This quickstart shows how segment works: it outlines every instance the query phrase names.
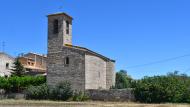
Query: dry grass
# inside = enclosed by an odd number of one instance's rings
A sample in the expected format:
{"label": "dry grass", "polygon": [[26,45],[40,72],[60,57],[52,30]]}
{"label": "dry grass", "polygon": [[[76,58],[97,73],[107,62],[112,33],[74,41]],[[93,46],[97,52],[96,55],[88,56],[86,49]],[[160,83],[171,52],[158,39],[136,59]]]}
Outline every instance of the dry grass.
{"label": "dry grass", "polygon": [[49,101],[36,101],[20,100],[0,100],[0,107],[190,107],[190,105],[186,104],[143,104],[128,102],[93,102],[95,101],[89,102],[65,102]]}

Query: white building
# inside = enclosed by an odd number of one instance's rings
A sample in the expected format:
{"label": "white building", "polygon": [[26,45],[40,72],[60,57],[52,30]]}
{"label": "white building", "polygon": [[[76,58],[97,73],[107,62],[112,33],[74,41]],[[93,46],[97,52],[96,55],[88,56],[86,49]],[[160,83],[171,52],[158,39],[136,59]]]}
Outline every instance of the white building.
{"label": "white building", "polygon": [[3,52],[0,52],[0,76],[2,77],[7,76],[8,78],[11,74],[12,70],[11,70],[13,66],[13,64],[15,59],[11,56]]}

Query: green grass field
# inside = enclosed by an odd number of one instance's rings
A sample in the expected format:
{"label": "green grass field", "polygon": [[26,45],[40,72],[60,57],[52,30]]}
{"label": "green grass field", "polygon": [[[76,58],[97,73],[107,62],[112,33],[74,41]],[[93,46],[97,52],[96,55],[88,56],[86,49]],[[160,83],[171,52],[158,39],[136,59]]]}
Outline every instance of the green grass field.
{"label": "green grass field", "polygon": [[190,107],[190,105],[186,104],[143,104],[128,102],[130,103],[124,102],[96,102],[92,101],[86,102],[65,102],[49,101],[36,101],[20,100],[0,100],[0,107]]}

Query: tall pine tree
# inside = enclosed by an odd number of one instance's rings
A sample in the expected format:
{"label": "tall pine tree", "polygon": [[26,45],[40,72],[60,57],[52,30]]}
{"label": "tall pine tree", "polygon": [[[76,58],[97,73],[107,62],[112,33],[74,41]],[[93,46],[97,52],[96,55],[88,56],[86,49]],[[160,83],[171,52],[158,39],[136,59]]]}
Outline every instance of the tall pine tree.
{"label": "tall pine tree", "polygon": [[17,57],[14,63],[13,62],[14,65],[12,70],[15,72],[12,72],[13,75],[18,76],[20,77],[24,74],[25,70],[23,66]]}

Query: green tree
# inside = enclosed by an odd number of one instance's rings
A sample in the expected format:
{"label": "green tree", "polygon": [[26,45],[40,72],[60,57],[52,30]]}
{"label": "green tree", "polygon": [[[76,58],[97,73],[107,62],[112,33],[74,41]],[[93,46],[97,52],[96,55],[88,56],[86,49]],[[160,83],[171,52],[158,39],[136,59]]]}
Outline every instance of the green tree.
{"label": "green tree", "polygon": [[116,73],[116,81],[115,88],[117,89],[130,88],[131,86],[132,79],[128,74],[127,76],[127,71],[123,70],[120,70],[120,71]]}
{"label": "green tree", "polygon": [[13,62],[14,65],[12,71],[14,72],[12,74],[16,76],[19,76],[20,77],[24,74],[25,70],[23,66],[17,57],[14,63]]}
{"label": "green tree", "polygon": [[179,103],[190,103],[190,77],[184,74],[178,74],[177,70],[173,73],[169,73],[166,75],[149,77],[145,77],[142,79],[137,81],[137,83],[134,91],[136,100],[141,102],[150,103],[162,103],[166,102]]}

